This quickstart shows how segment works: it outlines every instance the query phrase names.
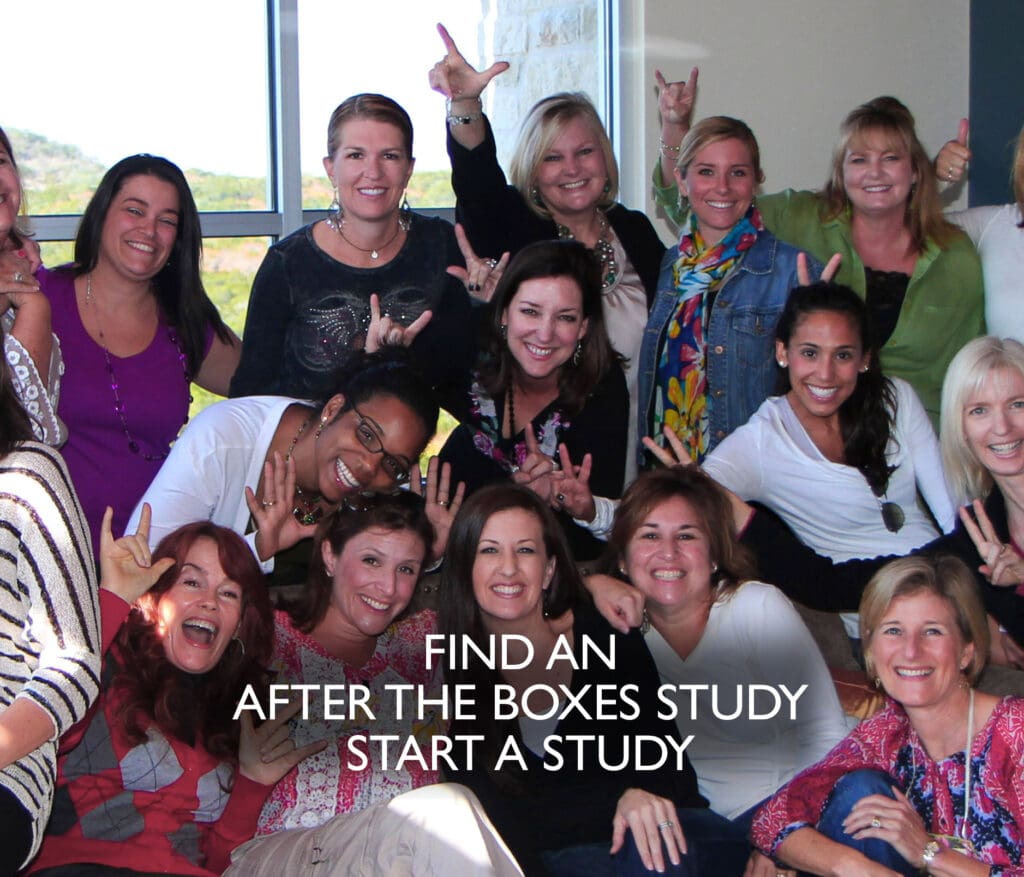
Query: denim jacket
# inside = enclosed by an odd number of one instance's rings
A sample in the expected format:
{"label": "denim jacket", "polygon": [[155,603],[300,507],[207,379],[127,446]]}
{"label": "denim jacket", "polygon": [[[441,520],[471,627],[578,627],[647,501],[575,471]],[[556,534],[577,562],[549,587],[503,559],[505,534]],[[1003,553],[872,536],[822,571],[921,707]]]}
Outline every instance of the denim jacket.
{"label": "denim jacket", "polygon": [[[777,375],[774,353],[775,327],[791,289],[798,284],[796,269],[798,249],[780,241],[768,231],[763,231],[719,289],[705,330],[708,388],[711,403],[709,451],[730,432],[745,423],[774,389]],[[641,437],[648,433],[658,360],[662,351],[663,335],[677,305],[677,295],[673,281],[673,265],[680,255],[678,245],[667,251],[662,261],[657,292],[643,336],[639,362],[638,430]],[[821,265],[809,257],[808,262],[812,278],[820,275]]]}

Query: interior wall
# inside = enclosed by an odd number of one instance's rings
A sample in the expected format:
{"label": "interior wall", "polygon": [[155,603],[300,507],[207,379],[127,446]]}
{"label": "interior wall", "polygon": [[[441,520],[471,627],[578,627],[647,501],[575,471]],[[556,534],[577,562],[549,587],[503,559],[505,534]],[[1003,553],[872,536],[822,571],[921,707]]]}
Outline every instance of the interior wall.
{"label": "interior wall", "polygon": [[[840,121],[852,107],[883,93],[901,98],[915,114],[919,135],[931,154],[956,134],[958,120],[969,112],[969,0],[894,0],[714,0],[622,0],[622,103],[623,135],[620,147],[625,171],[624,200],[632,206],[646,203],[649,215],[654,215],[648,175],[658,148],[658,123],[653,70],[660,69],[669,80],[685,78],[694,65],[700,67],[699,94],[695,118],[723,113],[744,119],[758,136],[766,178],[764,192],[788,187],[817,188],[823,184]],[[965,185],[958,185],[946,194],[950,206],[966,206]]]}

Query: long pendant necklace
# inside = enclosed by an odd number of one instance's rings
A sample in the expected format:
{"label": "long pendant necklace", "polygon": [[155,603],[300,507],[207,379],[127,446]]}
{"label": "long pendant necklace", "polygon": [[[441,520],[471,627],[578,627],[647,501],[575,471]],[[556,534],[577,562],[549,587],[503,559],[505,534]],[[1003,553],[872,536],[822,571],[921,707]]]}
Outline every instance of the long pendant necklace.
{"label": "long pendant necklace", "polygon": [[506,393],[509,416],[509,424],[510,438],[514,438],[516,434],[515,419],[514,394],[514,382],[510,381],[508,389]]}
{"label": "long pendant necklace", "polygon": [[[592,250],[598,258],[601,268],[601,287],[603,293],[616,283],[618,276],[618,266],[613,245],[610,239],[611,235],[608,221],[603,212],[598,208],[596,212],[600,228],[598,238]],[[571,230],[566,226],[556,223],[557,232],[559,239],[575,239]]]}
{"label": "long pendant necklace", "polygon": [[[93,313],[99,338],[99,345],[103,352],[110,385],[114,400],[114,412],[118,417],[130,452],[141,456],[148,461],[159,461],[165,459],[169,453],[170,439],[168,443],[168,450],[157,454],[146,454],[142,453],[139,443],[132,435],[128,427],[125,405],[120,395],[120,386],[115,374],[110,354],[106,345],[98,308],[94,304],[91,272],[86,279],[85,303]],[[187,357],[173,328],[168,325],[167,336],[172,345],[176,348],[188,391],[188,405],[192,406],[193,398],[190,391],[191,381]],[[187,411],[183,425],[188,423],[189,418]]]}
{"label": "long pendant necklace", "polygon": [[[321,497],[318,493],[309,498],[296,482],[295,487],[295,505],[292,512],[297,521],[304,525],[311,525],[317,523],[322,516],[323,510],[320,504]],[[290,460],[298,440],[312,421],[313,417],[311,414],[301,425],[289,445],[284,459],[285,465]],[[317,439],[320,434],[319,428],[316,433]]]}
{"label": "long pendant necklace", "polygon": [[333,216],[328,216],[325,220],[328,226],[336,231],[345,242],[358,251],[369,254],[371,260],[377,261],[380,256],[380,251],[386,250],[399,236],[403,232],[408,232],[411,223],[409,217],[400,215],[398,221],[398,227],[393,235],[382,245],[378,248],[365,248],[355,244],[343,231],[344,219],[338,219]]}

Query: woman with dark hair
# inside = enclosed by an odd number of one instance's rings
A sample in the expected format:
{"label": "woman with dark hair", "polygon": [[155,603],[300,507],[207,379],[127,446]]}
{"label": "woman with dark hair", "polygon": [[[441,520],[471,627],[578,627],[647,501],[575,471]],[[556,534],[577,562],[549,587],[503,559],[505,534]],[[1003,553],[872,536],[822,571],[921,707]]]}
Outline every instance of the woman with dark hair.
{"label": "woman with dark hair", "polygon": [[262,699],[268,682],[266,669],[272,650],[272,613],[261,573],[243,541],[230,530],[207,522],[190,523],[165,538],[150,557],[144,519],[137,535],[112,542],[109,510],[104,520],[100,551],[103,583],[101,594],[106,684],[92,713],[62,740],[55,805],[40,854],[32,863],[31,874],[50,875],[109,873],[132,875],[160,872],[203,877],[222,873],[231,849],[252,835],[259,808],[274,782],[319,746],[297,749],[287,740],[287,714],[266,722],[255,732],[249,719],[235,720],[236,707],[248,688]]}
{"label": "woman with dark hair", "polygon": [[[669,686],[680,733],[695,735],[688,752],[697,772],[698,786],[713,810],[731,820],[745,839],[757,806],[803,768],[825,755],[848,732],[829,672],[811,634],[790,602],[775,587],[755,580],[753,557],[736,539],[729,500],[722,489],[698,468],[678,466],[642,473],[626,492],[617,511],[609,543],[618,569],[644,597],[644,624],[642,630],[664,686]],[[773,717],[753,719],[735,694],[753,684],[787,690],[800,701],[796,710],[780,709]],[[739,711],[729,722],[715,716],[716,691],[729,693],[726,701]]]}
{"label": "woman with dark hair", "polygon": [[[608,335],[614,350],[621,355],[631,402],[630,423],[635,421],[639,351],[643,329],[658,286],[659,267],[665,248],[649,219],[640,211],[628,209],[617,202],[619,171],[609,137],[591,100],[581,92],[559,92],[537,102],[523,119],[507,178],[498,163],[496,142],[481,97],[492,79],[509,68],[501,61],[484,71],[474,70],[443,26],[437,26],[447,53],[430,71],[430,86],[448,98],[448,150],[452,167],[452,186],[456,195],[456,214],[477,254],[495,259],[537,241],[568,238],[583,242],[601,263],[601,303]],[[631,430],[627,470],[630,480],[635,472],[634,454],[636,442]],[[468,254],[470,271],[486,274]]]}
{"label": "woman with dark hair", "polygon": [[[563,536],[546,504],[533,492],[517,485],[495,484],[469,497],[454,522],[441,587],[440,630],[454,646],[445,666],[446,683],[473,685],[477,699],[476,719],[455,719],[450,732],[484,735],[471,765],[460,755],[450,776],[474,790],[524,869],[530,875],[671,873],[733,875],[741,874],[747,853],[742,835],[704,807],[689,760],[670,758],[658,769],[642,770],[628,750],[639,735],[676,740],[674,724],[660,717],[657,672],[638,631],[617,634],[584,599],[581,583]],[[514,688],[518,718],[500,719],[495,685]],[[546,696],[531,701],[526,693],[539,687],[562,692],[557,712],[545,716],[551,704]],[[593,743],[579,754],[568,756],[558,743],[580,733]],[[479,656],[492,652],[509,657],[509,667],[490,668]],[[615,656],[613,661],[594,660],[593,649]],[[480,653],[461,646],[464,637],[473,641]],[[510,741],[515,743],[518,757],[508,758]]]}
{"label": "woman with dark hair", "polygon": [[131,521],[138,521],[144,502],[153,507],[153,541],[189,521],[210,520],[242,534],[267,572],[273,569],[274,555],[313,534],[316,521],[347,497],[363,491],[391,491],[408,481],[413,468],[436,428],[438,407],[428,386],[403,348],[387,348],[372,354],[356,353],[335,373],[332,394],[314,404],[294,398],[265,396],[226,400],[207,408],[186,428],[140,503]]}
{"label": "woman with dark hair", "polygon": [[114,532],[124,532],[128,516],[155,475],[189,413],[191,381],[212,392],[224,395],[239,357],[238,340],[221,319],[205,290],[200,276],[201,236],[199,217],[189,186],[179,168],[162,157],[138,155],[123,159],[108,170],[84,212],[77,235],[73,263],[41,274],[40,283],[52,306],[53,330],[60,339],[67,369],[61,412],[70,434],[62,450],[88,521],[94,547],[98,545],[99,525],[107,504],[114,508]]}
{"label": "woman with dark hair", "polygon": [[[628,427],[628,399],[622,368],[605,332],[598,263],[584,245],[575,241],[542,241],[526,246],[513,258],[497,284],[484,334],[484,355],[467,391],[445,400],[445,407],[462,422],[443,447],[439,458],[451,462],[453,480],[465,482],[468,495],[485,484],[510,477],[533,488],[544,500],[557,502],[551,474],[557,467],[558,446],[564,443],[574,461],[591,456],[594,492],[616,498],[622,491]],[[590,536],[565,517],[575,554],[593,558],[601,549]]]}
{"label": "woman with dark hair", "polygon": [[870,877],[925,874],[958,877],[1024,874],[1024,795],[1024,699],[1013,697],[1000,698],[974,690],[988,654],[988,628],[970,571],[958,558],[907,557],[889,564],[871,579],[859,608],[868,669],[889,697],[885,709],[863,722],[822,760],[798,775],[759,811],[753,825],[753,841],[767,856],[810,874],[855,874]]}
{"label": "woman with dark hair", "polygon": [[[367,698],[373,718],[356,709],[345,721],[327,717],[322,694],[312,698],[308,716],[295,726],[295,743],[326,746],[276,785],[262,812],[256,837],[236,852],[228,874],[258,877],[305,873],[312,868],[324,877],[347,877],[352,874],[517,875],[521,873],[474,798],[460,787],[438,784],[438,770],[415,757],[395,766],[395,746],[380,741],[388,735],[403,748],[414,744],[429,752],[431,738],[446,729],[437,707],[441,672],[427,658],[426,637],[436,629],[433,611],[405,614],[434,537],[421,497],[405,491],[392,495],[352,495],[324,521],[311,562],[308,586],[297,605],[276,613],[275,660],[276,682],[346,687],[348,699]],[[421,713],[409,700],[403,710],[396,709],[395,686],[402,685],[436,705]],[[362,767],[353,766],[358,752],[364,757]]]}
{"label": "woman with dark hair", "polygon": [[[793,289],[775,329],[775,356],[781,372],[780,393],[766,400],[748,422],[723,441],[705,461],[707,474],[745,500],[762,503],[780,515],[799,538],[816,551],[839,561],[885,554],[905,554],[938,537],[932,517],[947,534],[956,526],[955,509],[946,487],[938,443],[924,409],[909,383],[882,375],[867,308],[852,289],[828,282]],[[843,616],[850,638],[858,637],[856,614]],[[927,510],[918,503],[918,494],[924,498]]]}
{"label": "woman with dark hair", "polygon": [[[412,123],[405,109],[384,95],[363,93],[346,98],[333,112],[327,128],[327,154],[322,163],[335,193],[328,217],[297,230],[270,248],[253,282],[243,337],[241,362],[231,385],[231,395],[272,394],[312,399],[330,390],[330,377],[348,353],[362,348],[373,350],[382,343],[410,343],[431,385],[446,384],[471,366],[475,353],[469,297],[462,283],[446,270],[464,263],[451,225],[442,220],[412,212],[405,194],[414,168]],[[387,324],[373,325],[374,298]]]}
{"label": "woman with dark hair", "polygon": [[[833,155],[829,179],[819,192],[787,190],[777,194],[759,196],[756,202],[765,226],[780,238],[824,261],[841,253],[837,281],[851,287],[867,303],[884,372],[909,382],[937,427],[942,380],[947,366],[961,346],[984,331],[983,281],[980,261],[968,237],[943,217],[934,169],[917,135],[913,114],[897,98],[882,96],[857,107],[844,119]],[[696,203],[671,185],[672,166],[689,129],[695,87],[660,81],[659,106],[662,122],[660,162],[654,173],[658,200],[671,218],[679,223]]]}
{"label": "woman with dark hair", "polygon": [[10,140],[0,127],[0,318],[4,332],[4,355],[10,366],[9,376],[14,389],[30,417],[35,438],[57,448],[66,440],[67,430],[56,414],[62,374],[64,369],[59,342],[52,333],[50,307],[47,298],[39,293],[39,283],[33,275],[40,265],[35,250],[26,248],[25,230],[22,224],[24,209],[22,185]]}
{"label": "woman with dark hair", "polygon": [[98,691],[100,642],[95,574],[82,513],[64,463],[56,450],[34,441],[30,422],[10,381],[8,362],[0,360],[0,644],[0,842],[0,875],[15,875],[38,847],[53,799],[57,738],[83,717]]}

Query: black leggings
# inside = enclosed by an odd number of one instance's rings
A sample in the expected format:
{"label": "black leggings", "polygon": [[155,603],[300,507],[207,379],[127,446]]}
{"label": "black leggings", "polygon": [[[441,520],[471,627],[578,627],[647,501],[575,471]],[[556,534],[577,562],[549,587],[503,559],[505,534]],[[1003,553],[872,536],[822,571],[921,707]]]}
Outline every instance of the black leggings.
{"label": "black leggings", "polygon": [[14,795],[7,789],[0,786],[0,877],[15,877],[28,855],[32,845],[33,825],[31,817]]}

